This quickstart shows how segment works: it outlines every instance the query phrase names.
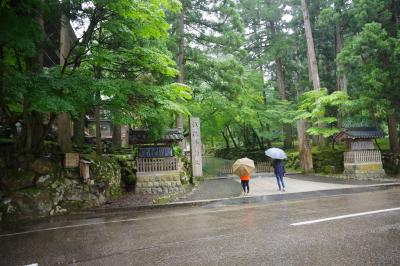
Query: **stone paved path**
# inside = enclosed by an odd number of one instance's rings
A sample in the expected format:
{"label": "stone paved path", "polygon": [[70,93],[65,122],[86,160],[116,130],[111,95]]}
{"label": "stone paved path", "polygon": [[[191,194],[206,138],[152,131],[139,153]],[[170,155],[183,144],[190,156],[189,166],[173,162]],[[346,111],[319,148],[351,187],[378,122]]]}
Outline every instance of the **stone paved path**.
{"label": "stone paved path", "polygon": [[[321,176],[317,176],[296,174],[290,174],[284,179],[286,186],[286,192],[282,192],[278,191],[275,176],[271,173],[258,173],[254,174],[250,182],[250,196],[274,195],[278,194],[289,193],[307,192],[323,190],[328,190],[357,187],[379,183],[383,183],[382,181],[370,180],[356,180],[340,179]],[[239,178],[233,175],[226,176],[207,179],[192,191],[184,196],[177,198],[174,202],[192,201],[231,198],[240,197],[242,190]],[[153,205],[157,195],[138,195],[131,192],[118,199],[114,200],[111,204],[102,205],[99,209],[106,209],[123,208],[147,205]]]}
{"label": "stone paved path", "polygon": [[[275,176],[271,173],[259,173],[254,175],[250,181],[250,196],[272,195],[286,193],[310,192],[311,191],[328,190],[359,187],[369,185],[384,183],[384,182],[376,180],[356,180],[340,179],[328,177],[294,174],[289,174],[284,180],[286,187],[286,192],[280,192],[278,189]],[[196,189],[184,197],[177,200],[177,202],[226,198],[237,197],[241,195],[242,190],[239,178],[232,175],[221,178],[206,180]]]}

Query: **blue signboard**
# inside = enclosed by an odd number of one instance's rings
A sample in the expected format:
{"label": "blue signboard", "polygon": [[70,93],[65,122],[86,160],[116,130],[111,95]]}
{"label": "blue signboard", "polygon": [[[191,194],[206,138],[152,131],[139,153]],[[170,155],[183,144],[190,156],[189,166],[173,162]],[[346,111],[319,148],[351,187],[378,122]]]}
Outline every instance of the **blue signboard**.
{"label": "blue signboard", "polygon": [[171,157],[173,156],[173,152],[172,147],[167,147],[163,146],[165,147],[143,147],[139,148],[139,152],[138,156],[141,158],[154,158],[167,157]]}

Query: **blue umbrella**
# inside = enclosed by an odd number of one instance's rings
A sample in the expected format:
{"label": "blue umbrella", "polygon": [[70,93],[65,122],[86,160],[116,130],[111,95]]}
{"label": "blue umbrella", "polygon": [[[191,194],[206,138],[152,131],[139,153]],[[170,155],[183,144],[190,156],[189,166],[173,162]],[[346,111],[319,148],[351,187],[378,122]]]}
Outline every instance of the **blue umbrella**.
{"label": "blue umbrella", "polygon": [[277,148],[270,148],[265,151],[265,155],[266,155],[272,158],[273,159],[286,159],[287,157],[286,153],[281,149]]}

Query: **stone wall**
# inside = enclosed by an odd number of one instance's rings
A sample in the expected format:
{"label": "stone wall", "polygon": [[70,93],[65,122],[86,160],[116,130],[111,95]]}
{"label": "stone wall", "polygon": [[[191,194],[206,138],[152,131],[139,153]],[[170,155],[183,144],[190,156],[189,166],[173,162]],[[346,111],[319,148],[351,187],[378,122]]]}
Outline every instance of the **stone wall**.
{"label": "stone wall", "polygon": [[173,193],[184,192],[180,178],[181,174],[179,171],[170,171],[168,172],[157,172],[141,173],[137,173],[136,186],[135,192],[138,194],[162,194]]}
{"label": "stone wall", "polygon": [[378,162],[371,162],[369,163],[355,164],[345,163],[344,166],[344,170],[343,174],[349,177],[359,179],[371,179],[382,178],[386,177],[385,171],[383,169],[382,163]]}
{"label": "stone wall", "polygon": [[121,194],[121,172],[119,164],[115,159],[111,158],[95,156],[88,156],[92,163],[90,169],[91,178],[87,181],[83,181],[79,174],[79,169],[63,169],[60,162],[48,159],[38,159],[31,164],[28,170],[24,170],[4,171],[5,176],[0,177],[0,216],[3,219],[16,219],[54,215],[58,213],[63,213],[73,209],[86,208],[102,205],[108,200]]}

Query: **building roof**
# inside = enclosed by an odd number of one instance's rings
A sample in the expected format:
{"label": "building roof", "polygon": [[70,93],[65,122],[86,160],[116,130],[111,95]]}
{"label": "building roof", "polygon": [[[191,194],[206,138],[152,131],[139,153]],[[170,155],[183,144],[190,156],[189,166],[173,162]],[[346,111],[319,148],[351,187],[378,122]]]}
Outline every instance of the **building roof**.
{"label": "building roof", "polygon": [[358,139],[372,139],[384,137],[384,133],[375,127],[351,127],[353,128],[348,128],[342,129],[342,131],[333,138],[337,141],[341,141],[347,139],[353,139],[351,140]]}
{"label": "building roof", "polygon": [[158,140],[152,141],[150,137],[150,133],[149,129],[134,129],[130,130],[130,138],[132,143],[135,144],[141,144],[162,143],[169,143],[176,142],[180,141],[184,139],[183,131],[182,130],[178,128],[173,128],[175,129],[166,129],[164,133]]}
{"label": "building roof", "polygon": [[[58,23],[53,23],[49,21],[45,21],[44,25],[47,41],[46,49],[44,49],[44,53],[43,64],[46,67],[53,67],[60,64],[59,41],[60,43],[60,19],[58,19]],[[71,46],[76,42],[77,38],[73,26],[69,23],[68,31],[70,43]]]}
{"label": "building roof", "polygon": [[183,131],[182,130],[178,128],[173,128],[175,129],[168,129],[164,134],[161,139],[165,141],[179,141],[184,139]]}

